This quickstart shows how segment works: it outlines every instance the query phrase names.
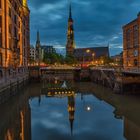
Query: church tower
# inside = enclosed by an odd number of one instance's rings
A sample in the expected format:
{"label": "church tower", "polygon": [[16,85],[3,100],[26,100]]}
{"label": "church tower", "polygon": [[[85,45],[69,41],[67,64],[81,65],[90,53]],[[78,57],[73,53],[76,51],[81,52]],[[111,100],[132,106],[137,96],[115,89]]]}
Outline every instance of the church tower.
{"label": "church tower", "polygon": [[37,31],[37,35],[36,46],[36,60],[38,64],[39,66],[40,64],[40,48],[41,50],[40,38],[39,31]]}
{"label": "church tower", "polygon": [[68,24],[67,37],[66,52],[67,57],[69,55],[73,55],[75,47],[74,36],[74,29],[73,24],[74,22],[72,18],[72,13],[71,2],[69,5],[69,13]]}
{"label": "church tower", "polygon": [[23,0],[23,5],[24,7],[28,7],[27,4],[27,0]]}

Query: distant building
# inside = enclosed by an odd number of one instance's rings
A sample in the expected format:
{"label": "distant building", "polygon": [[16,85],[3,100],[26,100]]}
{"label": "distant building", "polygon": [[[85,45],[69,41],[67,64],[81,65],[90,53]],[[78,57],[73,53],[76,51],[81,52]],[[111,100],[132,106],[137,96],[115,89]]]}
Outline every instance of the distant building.
{"label": "distant building", "polygon": [[72,18],[72,14],[71,5],[70,3],[69,10],[69,16],[68,23],[67,38],[66,51],[66,55],[73,55],[75,47],[74,35],[74,31],[73,22],[74,22]]}
{"label": "distant building", "polygon": [[133,68],[131,69],[139,68],[140,66],[140,12],[139,12],[136,19],[132,21],[124,26],[123,27],[123,53],[124,51],[123,56],[123,60],[124,68]]}
{"label": "distant building", "polygon": [[93,61],[94,61],[94,62],[98,60],[102,57],[109,57],[109,47],[93,47],[89,48],[78,48],[74,50],[74,56],[77,60],[79,63],[89,63]]}
{"label": "distant building", "polygon": [[43,52],[47,54],[56,53],[56,51],[54,47],[50,45],[41,45],[41,48],[45,51]]}
{"label": "distant building", "polygon": [[123,52],[120,52],[122,53],[112,56],[111,57],[111,58],[115,64],[117,64],[121,66],[123,65]]}
{"label": "distant building", "polygon": [[34,61],[36,60],[36,48],[35,47],[31,45],[30,48],[30,59]]}

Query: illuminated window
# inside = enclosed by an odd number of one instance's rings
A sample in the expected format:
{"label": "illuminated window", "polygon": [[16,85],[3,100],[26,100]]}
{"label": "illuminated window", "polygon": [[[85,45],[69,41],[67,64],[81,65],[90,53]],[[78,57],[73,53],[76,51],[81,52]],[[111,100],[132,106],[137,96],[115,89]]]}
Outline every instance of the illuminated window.
{"label": "illuminated window", "polygon": [[0,16],[0,47],[2,47],[2,16]]}
{"label": "illuminated window", "polygon": [[0,66],[2,66],[2,53],[0,53]]}
{"label": "illuminated window", "polygon": [[1,0],[0,1],[0,8],[1,10],[2,6]]}
{"label": "illuminated window", "polygon": [[137,59],[134,59],[134,66],[138,66],[138,62]]}
{"label": "illuminated window", "polygon": [[133,36],[133,40],[134,40],[133,44],[135,48],[138,47],[139,42],[138,39],[139,41],[138,34],[139,34],[138,31],[138,25],[135,25],[133,28],[134,35]]}

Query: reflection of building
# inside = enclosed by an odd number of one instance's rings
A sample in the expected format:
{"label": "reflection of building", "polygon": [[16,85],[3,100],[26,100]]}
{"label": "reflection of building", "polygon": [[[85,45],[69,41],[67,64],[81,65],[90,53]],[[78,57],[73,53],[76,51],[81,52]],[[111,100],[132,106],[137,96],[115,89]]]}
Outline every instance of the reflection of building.
{"label": "reflection of building", "polygon": [[[16,100],[17,98],[15,97],[16,99],[11,102],[9,102],[3,106],[0,107],[0,114],[4,114],[0,116],[1,123],[0,126],[0,140],[31,140],[31,113],[30,106],[28,101],[28,97],[24,95],[18,98],[20,100]],[[11,105],[12,103],[12,107]]]}
{"label": "reflection of building", "polygon": [[48,91],[47,96],[50,97],[58,97],[62,98],[63,97],[67,97],[68,99],[68,107],[69,119],[70,123],[71,135],[73,134],[73,124],[74,120],[75,108],[75,92],[73,90],[65,88],[48,88]]}
{"label": "reflection of building", "polygon": [[69,10],[69,14],[68,25],[67,38],[66,51],[66,55],[73,55],[74,49],[75,49],[74,34],[73,21],[72,16],[71,5],[70,3]]}
{"label": "reflection of building", "polygon": [[74,55],[78,62],[81,63],[86,62],[90,62],[94,60],[94,61],[100,59],[102,57],[109,57],[109,47],[96,47],[92,48],[78,48],[74,50]]}
{"label": "reflection of building", "polygon": [[123,27],[123,49],[124,53],[123,54],[124,68],[138,68],[140,65],[140,13],[139,13],[136,19],[127,24]]}
{"label": "reflection of building", "polygon": [[69,118],[71,130],[71,136],[73,133],[73,125],[75,110],[75,95],[74,94],[70,94],[72,95],[68,96],[68,106]]}
{"label": "reflection of building", "polygon": [[28,63],[29,55],[29,41],[30,37],[29,24],[29,16],[30,12],[27,5],[27,0],[0,0],[0,66],[4,67],[9,68],[26,67]]}
{"label": "reflection of building", "polygon": [[124,119],[124,135],[127,140],[140,140],[140,124],[136,123],[135,123],[127,118],[125,116]]}

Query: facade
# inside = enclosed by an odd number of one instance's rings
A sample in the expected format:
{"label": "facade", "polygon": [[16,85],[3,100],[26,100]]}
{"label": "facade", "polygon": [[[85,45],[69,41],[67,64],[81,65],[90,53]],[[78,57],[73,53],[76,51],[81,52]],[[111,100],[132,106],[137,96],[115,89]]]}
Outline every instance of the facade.
{"label": "facade", "polygon": [[36,57],[36,51],[35,47],[31,45],[30,48],[30,60],[31,60],[35,61]]}
{"label": "facade", "polygon": [[56,53],[56,51],[54,47],[50,45],[41,45],[41,48],[45,51],[43,52],[47,54]]}
{"label": "facade", "polygon": [[98,47],[84,48],[78,48],[74,50],[74,56],[78,62],[82,64],[85,63],[90,63],[94,61],[94,62],[100,60],[101,57],[109,57],[109,48],[108,46],[106,47]]}
{"label": "facade", "polygon": [[140,67],[140,12],[137,16],[137,18],[124,26],[123,27],[123,65],[125,69],[136,69]]}
{"label": "facade", "polygon": [[67,34],[67,38],[66,51],[66,55],[73,55],[75,47],[74,34],[74,29],[73,24],[74,22],[72,18],[71,4],[70,3],[69,12],[68,27]]}
{"label": "facade", "polygon": [[11,69],[17,70],[19,68],[27,68],[29,59],[30,36],[29,23],[29,17],[30,13],[29,9],[27,5],[27,0],[0,0],[0,67],[5,69],[5,71]]}

